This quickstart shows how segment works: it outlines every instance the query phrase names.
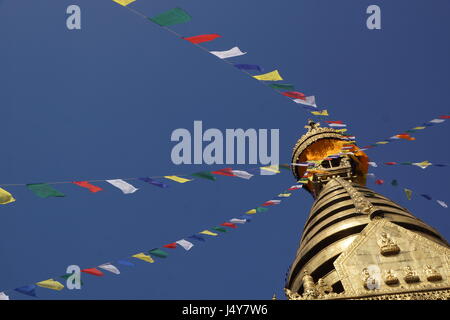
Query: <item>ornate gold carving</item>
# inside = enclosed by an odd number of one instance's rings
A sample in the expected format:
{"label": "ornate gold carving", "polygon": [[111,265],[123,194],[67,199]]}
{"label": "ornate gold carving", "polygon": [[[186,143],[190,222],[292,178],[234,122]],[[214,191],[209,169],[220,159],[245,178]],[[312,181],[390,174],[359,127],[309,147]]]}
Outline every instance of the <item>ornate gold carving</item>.
{"label": "ornate gold carving", "polygon": [[380,247],[380,253],[384,256],[390,256],[398,254],[400,250],[399,246],[394,242],[386,232],[382,232],[379,239],[378,243]]}
{"label": "ornate gold carving", "polygon": [[333,291],[332,287],[326,283],[324,279],[320,278],[319,279],[316,285],[318,291],[320,296],[326,295],[332,293]]}
{"label": "ornate gold carving", "polygon": [[416,272],[409,266],[407,266],[404,268],[405,272],[405,276],[404,278],[405,282],[410,283],[420,282],[420,279]]}
{"label": "ornate gold carving", "polygon": [[393,271],[394,270],[388,269],[390,270],[386,270],[385,273],[384,282],[388,285],[395,285],[399,283],[399,279],[398,279]]}
{"label": "ornate gold carving", "polygon": [[433,282],[442,280],[442,277],[440,273],[429,265],[426,265],[424,268],[425,273],[428,281]]}
{"label": "ornate gold carving", "polygon": [[365,198],[363,194],[354,188],[351,183],[340,177],[337,177],[333,179],[338,182],[345,189],[352,199],[354,203],[357,212],[359,213],[363,213],[368,214],[370,215],[376,211],[375,207],[370,201]]}
{"label": "ornate gold carving", "polygon": [[302,279],[304,291],[304,296],[312,298],[314,298],[318,297],[319,293],[316,287],[313,279],[305,269],[304,271],[304,275]]}

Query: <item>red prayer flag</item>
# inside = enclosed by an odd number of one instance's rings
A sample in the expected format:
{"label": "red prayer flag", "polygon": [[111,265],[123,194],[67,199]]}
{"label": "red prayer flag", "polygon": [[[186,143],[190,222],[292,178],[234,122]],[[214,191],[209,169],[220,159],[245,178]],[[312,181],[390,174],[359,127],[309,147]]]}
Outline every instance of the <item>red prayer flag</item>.
{"label": "red prayer flag", "polygon": [[97,186],[93,185],[86,181],[75,181],[73,183],[81,187],[87,188],[89,191],[94,193],[100,191],[104,190],[103,189]]}
{"label": "red prayer flag", "polygon": [[450,119],[450,116],[448,115],[442,115],[440,116],[439,117],[439,118],[444,119]]}
{"label": "red prayer flag", "polygon": [[384,183],[384,180],[378,179],[375,181],[375,184],[380,185]]}
{"label": "red prayer flag", "polygon": [[210,172],[213,174],[228,176],[235,176],[232,171],[232,168],[225,168],[223,169],[222,169],[215,171]]}
{"label": "red prayer flag", "polygon": [[398,163],[394,162],[385,162],[386,165],[395,165]]}
{"label": "red prayer flag", "polygon": [[177,247],[176,243],[171,243],[166,245],[165,245],[162,247],[174,249]]}
{"label": "red prayer flag", "polygon": [[226,226],[232,228],[237,228],[236,224],[227,222],[223,223],[222,222],[221,226]]}
{"label": "red prayer flag", "polygon": [[103,272],[95,268],[87,268],[89,269],[84,269],[80,271],[86,273],[97,276],[102,276],[104,275]]}
{"label": "red prayer flag", "polygon": [[409,134],[403,133],[404,134],[399,134],[395,136],[401,139],[411,140],[415,140],[415,138],[410,136]]}
{"label": "red prayer flag", "polygon": [[282,94],[288,97],[294,98],[297,99],[305,100],[305,95],[303,93],[295,91],[289,91],[285,92],[282,92]]}
{"label": "red prayer flag", "polygon": [[183,38],[186,40],[194,44],[196,44],[213,40],[221,36],[217,34],[207,34],[203,35],[200,35],[191,37]]}
{"label": "red prayer flag", "polygon": [[325,121],[326,123],[335,124],[343,124],[343,121]]}

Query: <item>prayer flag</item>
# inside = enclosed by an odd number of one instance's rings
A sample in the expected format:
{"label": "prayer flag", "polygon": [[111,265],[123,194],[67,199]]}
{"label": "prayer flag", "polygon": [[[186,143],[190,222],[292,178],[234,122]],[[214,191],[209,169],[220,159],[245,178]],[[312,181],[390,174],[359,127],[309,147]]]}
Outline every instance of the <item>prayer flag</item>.
{"label": "prayer flag", "polygon": [[257,213],[256,209],[253,209],[249,210],[246,212],[244,213],[249,214],[253,214]]}
{"label": "prayer flag", "polygon": [[186,240],[182,239],[175,242],[180,245],[182,247],[187,251],[191,249],[191,248],[195,245],[190,242]]}
{"label": "prayer flag", "polygon": [[373,167],[378,167],[376,163],[377,162],[368,162],[369,165]]}
{"label": "prayer flag", "polygon": [[180,183],[184,183],[192,180],[188,179],[187,179],[176,176],[163,176],[166,178],[170,180],[172,180]]}
{"label": "prayer flag", "polygon": [[377,179],[375,182],[375,184],[379,185],[384,184],[384,180],[381,179]]}
{"label": "prayer flag", "polygon": [[245,64],[234,64],[235,67],[241,70],[255,70],[262,71],[262,69],[259,65]]}
{"label": "prayer flag", "polygon": [[120,270],[116,267],[110,263],[106,263],[99,266],[97,267],[102,269],[118,275],[119,273],[120,275]]}
{"label": "prayer flag", "polygon": [[206,171],[201,171],[203,172],[199,172],[191,174],[191,176],[192,176],[209,180],[214,181],[216,181],[216,177],[215,176],[210,173],[212,172]]}
{"label": "prayer flag", "polygon": [[232,173],[236,176],[240,178],[247,179],[247,180],[251,178],[252,176],[253,178],[253,175],[245,171],[236,170],[232,170]]}
{"label": "prayer flag", "polygon": [[297,103],[312,107],[314,108],[312,109],[316,109],[317,107],[317,106],[315,102],[315,96],[308,96],[301,99],[294,99],[293,101]]}
{"label": "prayer flag", "polygon": [[0,300],[10,300],[8,294],[7,296],[4,292],[0,292]]}
{"label": "prayer flag", "polygon": [[137,0],[112,0],[115,2],[123,6],[126,6],[131,3]]}
{"label": "prayer flag", "polygon": [[391,185],[394,186],[398,186],[398,184],[397,180],[393,179],[395,180],[392,180]]}
{"label": "prayer flag", "polygon": [[265,212],[269,210],[268,208],[262,207],[257,207],[256,210],[257,213]]}
{"label": "prayer flag", "polygon": [[320,111],[312,111],[310,112],[314,115],[321,116],[329,116],[328,112],[327,110],[324,110]]}
{"label": "prayer flag", "polygon": [[204,34],[206,35],[201,35],[189,37],[182,38],[194,44],[197,44],[209,41],[211,41],[221,36],[217,34]]}
{"label": "prayer flag", "polygon": [[36,285],[41,287],[53,290],[61,291],[64,287],[61,283],[52,279],[49,279],[47,280],[36,283]]}
{"label": "prayer flag", "polygon": [[236,224],[227,222],[223,223],[222,222],[221,226],[224,226],[232,228],[237,228]]}
{"label": "prayer flag", "polygon": [[213,227],[212,229],[220,232],[227,232],[227,230],[225,228],[216,226],[217,227]]}
{"label": "prayer flag", "polygon": [[161,188],[167,188],[168,186],[168,185],[158,181],[152,179],[147,177],[142,177],[138,179],[140,180],[150,184],[157,186]]}
{"label": "prayer flag", "polygon": [[420,195],[428,200],[432,200],[431,196],[430,196],[426,194],[422,194]]}
{"label": "prayer flag", "polygon": [[131,267],[135,265],[133,263],[126,260],[117,260],[117,263],[127,266],[130,266]]}
{"label": "prayer flag", "polygon": [[286,92],[282,92],[282,95],[292,98],[297,99],[305,100],[306,96],[303,93],[295,91],[288,91]]}
{"label": "prayer flag", "polygon": [[107,182],[121,190],[124,194],[130,194],[135,192],[139,189],[137,188],[136,188],[132,185],[121,179],[114,179],[110,180],[106,180]]}
{"label": "prayer flag", "polygon": [[394,162],[385,162],[385,165],[395,165],[398,163]]}
{"label": "prayer flag", "polygon": [[132,255],[132,257],[145,261],[149,263],[154,263],[154,261],[150,256],[143,253],[140,253]]}
{"label": "prayer flag", "polygon": [[16,201],[12,195],[7,191],[1,188],[0,189],[0,204],[7,204]]}
{"label": "prayer flag", "polygon": [[437,203],[443,207],[446,208],[448,208],[448,206],[444,201],[438,200],[437,199]]}
{"label": "prayer flag", "polygon": [[283,194],[279,194],[278,197],[290,197],[291,195],[291,193],[281,193]]}
{"label": "prayer flag", "polygon": [[97,276],[102,276],[104,275],[103,272],[95,268],[86,268],[88,269],[84,269],[80,271],[86,273]]}
{"label": "prayer flag", "polygon": [[198,233],[212,236],[216,236],[219,234],[215,233],[214,233],[208,230],[204,230]]}
{"label": "prayer flag", "polygon": [[149,250],[148,253],[154,256],[162,258],[166,258],[168,255],[169,254],[160,249],[156,248],[155,249]]}
{"label": "prayer flag", "polygon": [[246,54],[246,52],[242,52],[238,47],[233,47],[232,49],[224,51],[210,51],[210,53],[216,56],[221,59],[224,59],[239,56]]}
{"label": "prayer flag", "polygon": [[90,192],[95,193],[103,190],[102,188],[97,186],[93,185],[87,181],[76,181],[72,183],[75,184],[81,187],[88,189]]}
{"label": "prayer flag", "polygon": [[442,115],[438,117],[441,119],[450,119],[450,116],[448,115]]}
{"label": "prayer flag", "polygon": [[62,193],[53,188],[49,185],[44,183],[39,183],[35,184],[28,184],[26,185],[29,190],[30,190],[38,196],[42,198],[55,197],[64,197],[66,196]]}
{"label": "prayer flag", "polygon": [[20,287],[15,289],[15,291],[19,292],[23,294],[31,296],[36,297],[36,293],[35,292],[36,286],[34,285],[25,285],[27,286]]}
{"label": "prayer flag", "polygon": [[412,192],[412,190],[408,189],[405,188],[404,191],[408,200],[411,200]]}
{"label": "prayer flag", "polygon": [[441,123],[445,121],[446,120],[438,119],[434,119],[428,122],[433,123]]}
{"label": "prayer flag", "polygon": [[300,185],[295,185],[291,186],[288,190],[295,190],[300,189],[304,186]]}
{"label": "prayer flag", "polygon": [[213,174],[228,176],[235,176],[232,171],[234,171],[230,168],[223,168],[225,169],[222,169],[215,171],[210,172]]}
{"label": "prayer flag", "polygon": [[397,134],[396,136],[401,139],[411,140],[410,141],[417,139],[415,138],[410,136],[409,134],[404,133],[402,134]]}
{"label": "prayer flag", "polygon": [[233,218],[229,220],[231,223],[235,224],[237,223],[242,224],[246,223],[247,220],[245,219]]}
{"label": "prayer flag", "polygon": [[206,241],[205,238],[204,238],[201,236],[195,234],[193,235],[188,237],[188,238],[193,239],[199,241],[205,242]]}
{"label": "prayer flag", "polygon": [[292,91],[295,90],[294,85],[288,84],[269,84],[269,88],[270,87],[274,89],[284,90],[288,90]]}
{"label": "prayer flag", "polygon": [[175,242],[174,243],[166,244],[168,245],[163,245],[163,247],[173,249],[175,249],[177,246]]}
{"label": "prayer flag", "polygon": [[274,70],[274,71],[264,74],[253,76],[255,79],[263,81],[279,81],[283,80],[278,71],[279,70]]}
{"label": "prayer flag", "polygon": [[275,174],[280,173],[278,165],[272,165],[268,166],[260,167],[261,172],[261,175],[271,175]]}
{"label": "prayer flag", "polygon": [[276,205],[280,203],[282,201],[280,200],[269,200],[262,204],[262,206],[267,206]]}
{"label": "prayer flag", "polygon": [[170,26],[183,23],[190,21],[192,17],[185,11],[182,9],[178,7],[175,8],[167,11],[166,11],[154,17],[148,19],[151,21],[161,26]]}
{"label": "prayer flag", "polygon": [[423,169],[425,169],[429,166],[433,164],[431,163],[427,160],[423,161],[419,163],[413,163],[411,164],[419,167]]}

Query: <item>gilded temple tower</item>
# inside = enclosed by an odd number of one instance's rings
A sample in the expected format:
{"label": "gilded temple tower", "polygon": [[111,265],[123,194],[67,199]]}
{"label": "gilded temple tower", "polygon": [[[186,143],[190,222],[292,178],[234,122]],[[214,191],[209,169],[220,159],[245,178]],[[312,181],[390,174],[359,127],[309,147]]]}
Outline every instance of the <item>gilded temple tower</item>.
{"label": "gilded temple tower", "polygon": [[[366,187],[365,182],[368,166],[368,157],[337,130],[320,126],[320,124],[309,121],[308,132],[298,140],[293,150],[292,163],[319,162],[318,166],[310,173],[309,182],[303,186],[315,199],[305,225],[297,252],[288,274],[285,289],[287,297],[294,300],[317,299],[450,299],[450,251],[449,244],[437,231],[391,200]],[[303,177],[307,167],[292,165],[291,169],[297,180]]]}

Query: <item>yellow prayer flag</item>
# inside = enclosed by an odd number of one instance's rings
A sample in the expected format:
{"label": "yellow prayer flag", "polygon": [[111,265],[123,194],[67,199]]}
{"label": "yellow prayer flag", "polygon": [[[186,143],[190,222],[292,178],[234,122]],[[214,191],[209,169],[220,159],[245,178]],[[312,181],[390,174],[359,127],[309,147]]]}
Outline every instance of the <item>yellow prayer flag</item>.
{"label": "yellow prayer flag", "polygon": [[269,165],[271,166],[260,167],[261,170],[264,170],[275,173],[280,173],[279,168],[279,166],[277,165]]}
{"label": "yellow prayer flag", "polygon": [[7,204],[16,201],[11,194],[7,191],[1,188],[0,189],[0,204]]}
{"label": "yellow prayer flag", "polygon": [[283,80],[278,71],[279,70],[274,70],[274,71],[264,74],[253,76],[256,79],[264,81],[278,81]]}
{"label": "yellow prayer flag", "polygon": [[219,234],[215,233],[214,233],[208,230],[203,230],[205,231],[200,232],[200,234],[204,234],[213,236],[217,236]]}
{"label": "yellow prayer flag", "polygon": [[154,261],[150,256],[143,253],[139,253],[132,256],[133,257],[134,257],[150,263],[154,263]]}
{"label": "yellow prayer flag", "polygon": [[291,193],[281,193],[283,194],[279,194],[278,197],[287,197],[291,196]]}
{"label": "yellow prayer flag", "polygon": [[336,129],[337,132],[345,132],[348,130],[345,128],[343,129]]}
{"label": "yellow prayer flag", "polygon": [[41,287],[53,290],[61,291],[64,287],[61,283],[52,279],[47,279],[49,280],[42,281],[35,284]]}
{"label": "yellow prayer flag", "polygon": [[421,130],[427,128],[423,126],[418,126],[420,127],[416,127],[411,130]]}
{"label": "yellow prayer flag", "polygon": [[115,2],[123,6],[126,6],[131,3],[137,0],[112,0]]}
{"label": "yellow prayer flag", "polygon": [[166,178],[170,180],[172,180],[180,183],[184,183],[192,180],[184,178],[183,178],[176,176],[163,176]]}
{"label": "yellow prayer flag", "polygon": [[427,160],[424,161],[419,163],[413,163],[413,165],[418,166],[423,169],[425,169],[429,166],[433,164],[431,163]]}
{"label": "yellow prayer flag", "polygon": [[310,112],[314,115],[321,116],[329,116],[328,112],[327,110],[324,110],[320,111],[312,111]]}
{"label": "yellow prayer flag", "polygon": [[386,141],[379,141],[381,142],[376,142],[376,144],[387,144],[390,142]]}
{"label": "yellow prayer flag", "polygon": [[253,214],[257,213],[256,209],[252,209],[250,210],[249,210],[245,213],[248,214]]}

